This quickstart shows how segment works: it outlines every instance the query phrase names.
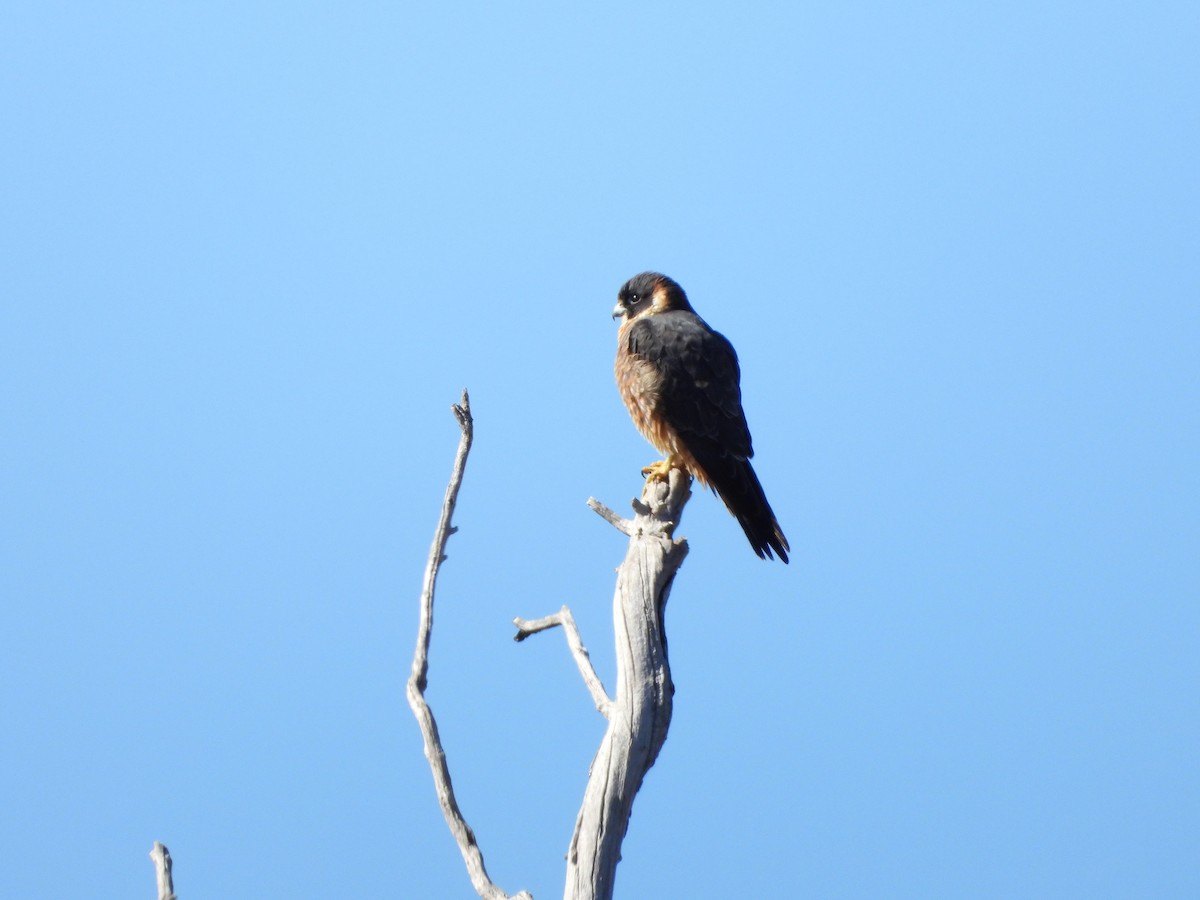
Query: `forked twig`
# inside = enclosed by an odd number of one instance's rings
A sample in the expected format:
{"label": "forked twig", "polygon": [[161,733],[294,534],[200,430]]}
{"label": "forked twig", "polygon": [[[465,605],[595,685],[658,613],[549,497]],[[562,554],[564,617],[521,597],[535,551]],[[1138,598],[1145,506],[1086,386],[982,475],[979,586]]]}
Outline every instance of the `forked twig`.
{"label": "forked twig", "polygon": [[519,631],[513,639],[521,641],[533,634],[557,626],[562,627],[570,649],[586,685],[599,712],[606,718],[610,718],[613,702],[607,693],[591,662],[589,653],[583,644],[575,621],[569,608],[565,604],[557,613],[535,620],[527,620],[517,617],[512,621]]}

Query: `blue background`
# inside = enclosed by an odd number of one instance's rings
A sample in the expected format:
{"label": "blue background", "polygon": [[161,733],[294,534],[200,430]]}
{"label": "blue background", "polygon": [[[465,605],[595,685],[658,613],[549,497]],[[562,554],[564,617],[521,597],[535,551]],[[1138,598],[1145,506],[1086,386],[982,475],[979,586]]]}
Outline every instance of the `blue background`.
{"label": "blue background", "polygon": [[611,380],[616,289],[649,267],[679,279],[699,312],[738,347],[759,473],[795,551],[791,567],[760,562],[717,500],[698,493],[682,522],[692,547],[667,609],[677,698],[671,736],[636,805],[616,886],[623,897],[1200,897],[1200,302],[1200,8],[1193,3],[483,4],[6,3],[0,12],[3,202],[0,206],[0,792],[0,896],[152,897],[151,841],[171,847],[181,898],[473,897],[438,807],[405,696],[421,575],[458,436],[448,406],[470,387],[478,431],[438,597],[430,689],[461,802],[498,883],[558,897],[575,810],[603,727],[556,632],[514,645],[510,620],[571,605],[605,683],[612,688],[611,591],[624,540],[583,505],[590,494],[623,511],[653,453],[632,427]]}

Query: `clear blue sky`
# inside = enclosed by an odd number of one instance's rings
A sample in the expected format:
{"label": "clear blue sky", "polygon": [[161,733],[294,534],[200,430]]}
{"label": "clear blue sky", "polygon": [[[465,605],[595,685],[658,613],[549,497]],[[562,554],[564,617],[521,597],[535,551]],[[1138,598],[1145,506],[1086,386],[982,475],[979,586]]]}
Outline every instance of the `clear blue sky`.
{"label": "clear blue sky", "polygon": [[152,840],[172,848],[181,898],[473,897],[437,804],[403,687],[413,647],[421,572],[458,435],[448,406],[470,388],[479,430],[439,596],[430,690],[463,806],[501,886],[560,897],[565,849],[601,725],[557,633],[514,645],[509,620],[572,606],[604,680],[612,687],[610,596],[623,539],[584,507],[589,494],[624,509],[653,453],[629,423],[611,379],[614,292],[629,275],[654,267],[681,281],[700,313],[738,347],[759,472],[795,551],[791,567],[760,562],[716,499],[698,494],[680,529],[692,545],[667,611],[677,699],[671,736],[637,803],[617,881],[620,897],[1200,897],[1200,13],[1195,3],[479,4],[7,3],[0,12],[3,202],[0,206],[0,896],[153,897]]}

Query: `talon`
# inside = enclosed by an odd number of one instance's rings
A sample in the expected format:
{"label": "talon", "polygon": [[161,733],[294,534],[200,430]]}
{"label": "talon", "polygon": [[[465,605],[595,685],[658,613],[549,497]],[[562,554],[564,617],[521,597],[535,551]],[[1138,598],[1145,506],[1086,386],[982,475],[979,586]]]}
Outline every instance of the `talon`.
{"label": "talon", "polygon": [[642,468],[641,472],[648,480],[655,481],[667,481],[669,478],[669,473],[673,465],[673,461],[669,458],[646,466]]}

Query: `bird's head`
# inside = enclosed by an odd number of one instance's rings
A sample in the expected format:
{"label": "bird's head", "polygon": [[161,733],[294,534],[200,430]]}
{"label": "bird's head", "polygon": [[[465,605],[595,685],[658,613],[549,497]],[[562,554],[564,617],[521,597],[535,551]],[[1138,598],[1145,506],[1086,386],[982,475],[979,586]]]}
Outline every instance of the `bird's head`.
{"label": "bird's head", "polygon": [[653,272],[644,272],[632,278],[623,285],[618,293],[618,302],[613,311],[613,318],[622,318],[630,320],[643,315],[651,315],[671,310],[691,310],[687,297],[680,285],[667,276]]}

